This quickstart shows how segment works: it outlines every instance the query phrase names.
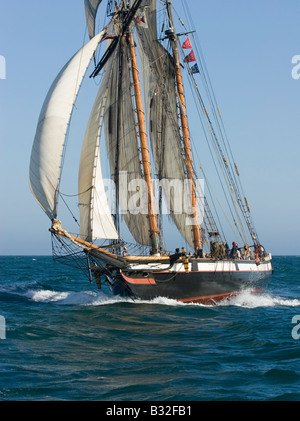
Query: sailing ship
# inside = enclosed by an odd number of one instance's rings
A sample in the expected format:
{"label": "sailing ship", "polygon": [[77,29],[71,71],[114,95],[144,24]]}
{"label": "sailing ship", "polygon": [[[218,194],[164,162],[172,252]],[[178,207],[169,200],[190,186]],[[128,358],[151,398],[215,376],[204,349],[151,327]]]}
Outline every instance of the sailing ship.
{"label": "sailing ship", "polygon": [[[64,66],[52,84],[44,102],[39,118],[31,155],[30,172],[30,185],[32,193],[51,221],[51,233],[54,259],[74,265],[86,272],[91,282],[95,280],[99,289],[105,281],[114,294],[139,299],[151,300],[157,297],[165,297],[184,302],[211,303],[228,298],[246,289],[256,292],[264,290],[273,272],[271,255],[261,246],[253,221],[248,201],[243,191],[240,174],[232,153],[195,31],[185,26],[182,18],[178,17],[179,31],[175,27],[174,6],[170,0],[151,0],[117,1],[85,0],[85,11],[89,40]],[[79,161],[78,192],[74,195],[78,206],[72,210],[62,186],[68,152],[71,148],[70,127],[80,88],[84,78],[98,88],[83,138]],[[219,194],[214,194],[203,165],[196,164],[198,155],[203,155],[205,141],[213,159],[213,172],[222,183],[220,194],[224,195],[228,210],[218,210]],[[187,83],[193,88],[195,105],[189,107],[185,90]],[[67,219],[59,204],[67,209],[76,229],[67,228]],[[97,18],[100,13],[106,20],[104,28],[96,34]],[[203,93],[199,91],[197,78],[201,80],[210,105],[204,105]],[[179,232],[181,244],[170,247],[175,229]],[[186,2],[182,1],[189,25],[193,22]],[[191,137],[191,126],[196,126],[197,142]],[[109,178],[103,176],[103,161],[109,170]],[[228,245],[227,235],[233,235],[232,250]],[[230,234],[222,226],[229,219]],[[189,114],[194,114],[191,124]]]}

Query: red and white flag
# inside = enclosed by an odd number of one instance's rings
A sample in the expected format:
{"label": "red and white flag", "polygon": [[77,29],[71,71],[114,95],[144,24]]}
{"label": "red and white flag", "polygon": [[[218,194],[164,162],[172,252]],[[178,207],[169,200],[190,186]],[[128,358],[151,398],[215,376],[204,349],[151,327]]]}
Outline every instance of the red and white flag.
{"label": "red and white flag", "polygon": [[195,56],[192,50],[184,59],[184,62],[187,63],[196,61]]}
{"label": "red and white flag", "polygon": [[187,38],[187,40],[182,44],[182,48],[185,49],[190,49],[192,48],[189,38]]}

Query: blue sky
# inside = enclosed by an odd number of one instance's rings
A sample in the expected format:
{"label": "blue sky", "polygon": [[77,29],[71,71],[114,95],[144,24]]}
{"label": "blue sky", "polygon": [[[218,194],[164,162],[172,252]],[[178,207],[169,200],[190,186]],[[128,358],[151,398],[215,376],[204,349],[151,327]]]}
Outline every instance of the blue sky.
{"label": "blue sky", "polygon": [[[230,142],[242,174],[244,189],[250,202],[254,220],[262,242],[272,254],[300,254],[300,79],[292,78],[292,58],[300,53],[300,0],[252,0],[211,0],[207,2],[200,0],[189,0],[190,7]],[[54,0],[50,2],[35,0],[11,2],[7,0],[1,3],[0,28],[0,55],[6,59],[6,79],[0,79],[0,190],[1,194],[0,213],[0,254],[52,254],[49,231],[50,222],[31,194],[28,182],[29,159],[39,113],[46,94],[53,80],[63,65],[82,46],[85,34],[84,0]]]}

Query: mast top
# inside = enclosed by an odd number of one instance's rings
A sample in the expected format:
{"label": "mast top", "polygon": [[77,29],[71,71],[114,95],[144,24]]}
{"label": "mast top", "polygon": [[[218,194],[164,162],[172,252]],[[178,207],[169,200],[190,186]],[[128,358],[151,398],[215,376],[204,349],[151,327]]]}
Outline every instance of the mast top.
{"label": "mast top", "polygon": [[124,14],[123,21],[123,25],[121,33],[116,36],[104,54],[95,68],[93,72],[90,76],[90,78],[95,77],[99,74],[102,69],[114,51],[118,44],[121,37],[125,34],[137,11],[139,7],[143,0],[136,0],[130,9],[127,8],[127,5],[124,0],[122,0],[123,4],[123,10]]}

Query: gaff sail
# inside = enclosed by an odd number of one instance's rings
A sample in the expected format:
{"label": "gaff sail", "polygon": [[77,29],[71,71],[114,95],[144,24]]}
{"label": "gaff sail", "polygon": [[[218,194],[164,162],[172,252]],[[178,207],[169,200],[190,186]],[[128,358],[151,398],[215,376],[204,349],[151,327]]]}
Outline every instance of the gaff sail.
{"label": "gaff sail", "polygon": [[182,148],[176,98],[175,75],[175,68],[174,61],[168,52],[158,41],[156,15],[156,0],[143,0],[140,10],[144,10],[147,26],[137,25],[137,29],[139,40],[139,48],[142,66],[142,76],[143,80],[146,116],[148,122],[149,134],[155,165],[155,169],[159,179],[167,182],[162,187],[162,193],[170,215],[182,236],[193,247],[192,225],[187,223],[190,215],[184,210],[184,189],[180,196],[177,191],[176,201],[172,192],[177,186],[168,185],[168,181],[180,181],[181,187],[186,179],[185,166],[185,160]]}
{"label": "gaff sail", "polygon": [[[125,40],[121,39],[115,53],[113,65],[108,90],[108,98],[106,104],[104,117],[105,135],[106,145],[112,178],[115,183],[119,187],[121,199],[119,204],[121,213],[133,237],[139,244],[146,245],[151,245],[149,234],[148,212],[147,208],[135,212],[136,204],[141,199],[138,194],[145,191],[142,186],[137,184],[143,181],[141,166],[141,160],[136,128],[135,112],[132,97],[128,49]],[[126,179],[122,189],[122,183],[119,178],[120,174],[126,174]]]}

